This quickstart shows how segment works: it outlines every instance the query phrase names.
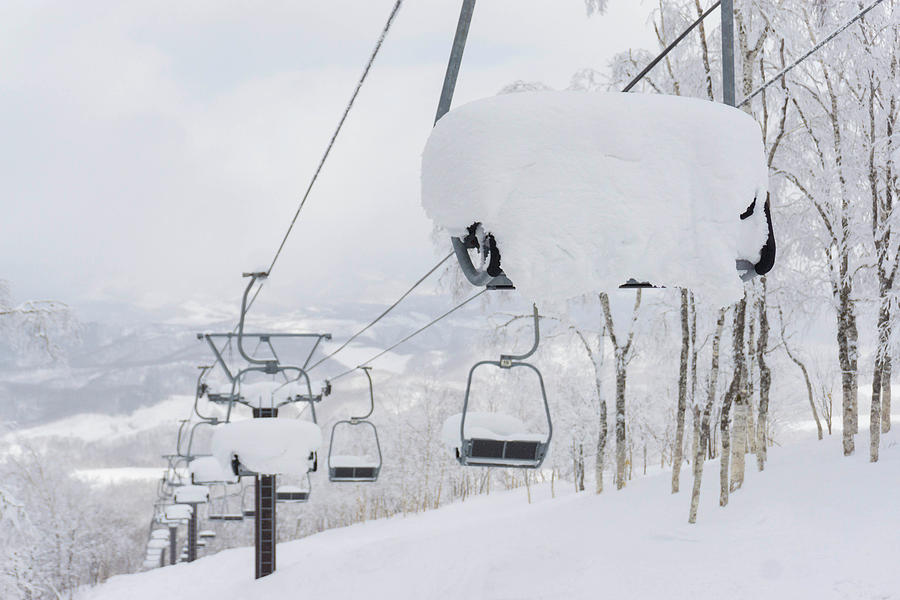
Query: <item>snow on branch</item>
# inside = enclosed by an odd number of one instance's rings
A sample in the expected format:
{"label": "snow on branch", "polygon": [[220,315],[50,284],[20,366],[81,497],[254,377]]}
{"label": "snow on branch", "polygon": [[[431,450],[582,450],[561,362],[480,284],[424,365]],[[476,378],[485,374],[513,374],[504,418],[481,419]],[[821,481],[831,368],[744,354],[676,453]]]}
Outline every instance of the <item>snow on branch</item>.
{"label": "snow on branch", "polygon": [[585,0],[585,3],[587,14],[589,17],[595,14],[600,15],[605,14],[607,7],[607,0]]}

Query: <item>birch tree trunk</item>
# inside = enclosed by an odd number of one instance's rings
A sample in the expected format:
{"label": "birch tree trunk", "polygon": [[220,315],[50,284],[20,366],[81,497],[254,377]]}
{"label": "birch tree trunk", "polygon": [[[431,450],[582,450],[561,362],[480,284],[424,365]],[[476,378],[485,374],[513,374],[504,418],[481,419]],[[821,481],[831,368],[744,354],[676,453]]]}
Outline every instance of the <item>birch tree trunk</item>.
{"label": "birch tree trunk", "polygon": [[642,290],[638,289],[636,293],[630,329],[627,338],[627,342],[623,345],[616,336],[608,296],[605,292],[599,295],[601,305],[605,318],[606,332],[614,346],[616,379],[616,407],[615,418],[616,454],[616,487],[621,490],[626,484],[627,478],[626,467],[627,457],[626,434],[626,407],[625,400],[627,373],[627,365],[630,359],[633,343],[636,323],[641,302]]}
{"label": "birch tree trunk", "polygon": [[[763,472],[767,458],[767,422],[769,402],[769,396],[771,385],[771,372],[766,362],[765,356],[768,346],[769,325],[767,311],[767,281],[765,275],[761,279],[761,293],[757,301],[759,320],[759,336],[757,346],[757,360],[760,374],[759,395],[759,406],[757,432],[756,453],[758,470]],[[821,440],[821,426],[819,431]]]}
{"label": "birch tree trunk", "polygon": [[673,454],[673,467],[671,489],[672,494],[679,493],[680,473],[683,457],[685,417],[687,398],[687,385],[690,336],[688,313],[688,293],[687,289],[681,289],[681,315],[682,343],[680,359],[680,367],[678,389],[678,397],[676,417],[676,430]]}
{"label": "birch tree trunk", "polygon": [[[704,463],[704,454],[709,443],[710,431],[710,416],[715,399],[719,368],[719,355],[720,341],[725,321],[726,309],[720,309],[715,333],[712,344],[712,363],[707,385],[707,398],[702,415],[699,419],[699,434],[695,436],[693,471],[693,483],[689,516],[689,523],[696,523]],[[695,421],[699,412],[695,406]]]}
{"label": "birch tree trunk", "polygon": [[736,305],[733,328],[734,376],[723,401],[720,422],[720,429],[722,449],[720,461],[720,506],[726,506],[728,502],[730,489],[729,472],[730,437],[729,420],[731,406],[735,399],[744,393],[743,378],[745,369],[744,360],[744,334],[747,301],[746,296]]}
{"label": "birch tree trunk", "polygon": [[572,327],[585,348],[592,365],[594,373],[594,381],[598,404],[598,417],[599,427],[595,460],[595,477],[596,493],[602,493],[604,484],[603,477],[605,466],[605,458],[608,435],[608,426],[607,405],[602,383],[603,351],[603,339],[605,331],[598,336],[596,348],[592,347],[583,333],[579,329]]}
{"label": "birch tree trunk", "polygon": [[892,362],[890,354],[884,357],[882,371],[882,394],[881,392],[882,408],[881,412],[882,420],[882,433],[888,433],[891,428],[891,390]]}

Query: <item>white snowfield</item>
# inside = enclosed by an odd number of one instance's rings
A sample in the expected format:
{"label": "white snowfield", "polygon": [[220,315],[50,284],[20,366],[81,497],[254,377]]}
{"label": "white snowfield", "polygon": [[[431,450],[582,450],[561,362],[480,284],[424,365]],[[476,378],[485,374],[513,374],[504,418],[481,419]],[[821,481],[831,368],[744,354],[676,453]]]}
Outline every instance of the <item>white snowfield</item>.
{"label": "white snowfield", "polygon": [[330,467],[350,468],[367,467],[375,468],[379,466],[379,462],[378,460],[367,455],[333,455],[328,458]]}
{"label": "white snowfield", "polygon": [[[541,91],[508,94],[475,101],[452,110],[435,125],[424,150],[422,162],[422,204],[430,219],[453,235],[463,235],[467,227],[478,221],[497,239],[503,269],[527,300],[558,301],[600,291],[612,291],[631,278],[664,286],[689,288],[710,302],[725,305],[742,298],[742,286],[735,265],[736,258],[757,262],[768,231],[762,208],[768,188],[768,175],[760,127],[751,117],[737,109],[702,100],[664,95]],[[755,215],[741,222],[739,217],[758,198]]]}
{"label": "white snowfield", "polygon": [[573,494],[570,483],[556,482],[557,499],[551,499],[549,485],[533,486],[534,504],[527,503],[524,489],[474,498],[433,511],[332,530],[278,546],[278,570],[272,576],[253,581],[253,547],[230,550],[186,564],[115,578],[96,588],[84,590],[76,600],[194,600],[201,597],[222,600],[317,598],[383,600],[556,600],[656,600],[870,600],[900,597],[900,571],[897,567],[897,534],[900,524],[896,500],[900,495],[900,438],[895,431],[883,439],[881,462],[869,465],[865,451],[851,458],[842,458],[839,437],[770,450],[770,463],[761,475],[750,462],[744,487],[732,495],[728,508],[718,507],[718,463],[707,463],[698,525],[687,525],[690,477],[682,471],[682,493],[670,495],[670,472],[631,481],[624,490]]}
{"label": "white snowfield", "polygon": [[[466,438],[471,439],[475,438],[508,441],[546,441],[547,434],[528,432],[525,423],[514,416],[498,413],[468,412],[466,416],[465,427]],[[458,413],[447,418],[442,426],[441,439],[445,445],[451,448],[459,448],[461,443],[460,432],[460,426],[462,414]]]}
{"label": "white snowfield", "polygon": [[322,442],[321,430],[317,425],[308,421],[286,418],[262,418],[224,424],[215,428],[212,441],[213,456],[218,460],[222,469],[231,470],[232,457],[236,454],[244,467],[255,472],[265,474],[286,474],[305,475],[308,469],[310,453],[318,449]]}
{"label": "white snowfield", "polygon": [[179,504],[200,503],[206,503],[209,499],[209,491],[208,487],[199,485],[186,485],[175,488],[174,497],[175,502]]}
{"label": "white snowfield", "polygon": [[218,460],[212,456],[203,456],[193,459],[189,464],[189,469],[193,482],[197,484],[234,483],[238,482],[238,477],[234,475],[229,465],[228,469],[223,469]]}

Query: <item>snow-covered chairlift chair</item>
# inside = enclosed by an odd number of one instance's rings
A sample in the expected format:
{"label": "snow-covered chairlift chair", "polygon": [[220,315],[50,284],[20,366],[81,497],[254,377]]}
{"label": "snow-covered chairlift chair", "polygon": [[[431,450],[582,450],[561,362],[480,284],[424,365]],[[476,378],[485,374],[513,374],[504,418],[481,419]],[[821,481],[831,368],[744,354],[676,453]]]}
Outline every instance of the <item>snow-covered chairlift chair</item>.
{"label": "snow-covered chairlift chair", "polygon": [[758,124],[752,117],[733,107],[697,99],[662,95],[541,91],[506,94],[472,102],[450,111],[437,122],[422,155],[422,205],[434,224],[450,232],[456,256],[467,279],[476,286],[520,289],[527,297],[563,299],[614,288],[631,279],[662,286],[712,290],[711,299],[724,302],[743,295],[740,281],[769,272],[775,261],[775,240],[768,199],[768,169]]}
{"label": "snow-covered chairlift chair", "polygon": [[[377,428],[369,419],[374,411],[374,395],[373,384],[370,372],[370,367],[361,367],[367,377],[369,389],[370,403],[370,410],[366,415],[339,421],[333,426],[330,439],[328,458],[328,465],[329,481],[334,482],[344,482],[357,483],[374,482],[378,479],[383,460]],[[377,459],[364,454],[348,454],[335,452],[335,433],[340,428],[350,428],[362,427],[356,431],[361,431],[366,428],[360,426],[367,426],[371,429],[374,448],[377,453]]]}
{"label": "snow-covered chairlift chair", "polygon": [[301,486],[287,485],[279,485],[276,490],[276,502],[283,503],[304,503],[309,501],[311,490],[311,481],[308,471],[305,478],[306,482],[305,487]]}
{"label": "snow-covered chairlift chair", "polygon": [[[536,469],[540,467],[546,457],[552,437],[552,422],[545,387],[541,373],[534,365],[523,361],[536,351],[539,343],[539,318],[536,306],[534,312],[534,345],[528,353],[519,356],[501,355],[500,361],[479,361],[469,370],[462,413],[452,416],[445,421],[442,431],[442,439],[454,448],[457,461],[464,466],[508,467]],[[515,417],[499,413],[476,413],[468,411],[473,374],[480,367],[489,365],[506,370],[522,367],[533,371],[537,376],[548,430],[546,434],[527,432],[524,423]]]}
{"label": "snow-covered chairlift chair", "polygon": [[211,521],[220,521],[227,522],[242,521],[244,518],[242,507],[240,507],[236,510],[230,508],[228,498],[243,499],[243,495],[242,490],[230,495],[225,483],[220,483],[215,486],[221,485],[222,489],[222,495],[218,497],[211,495],[207,515],[207,519]]}

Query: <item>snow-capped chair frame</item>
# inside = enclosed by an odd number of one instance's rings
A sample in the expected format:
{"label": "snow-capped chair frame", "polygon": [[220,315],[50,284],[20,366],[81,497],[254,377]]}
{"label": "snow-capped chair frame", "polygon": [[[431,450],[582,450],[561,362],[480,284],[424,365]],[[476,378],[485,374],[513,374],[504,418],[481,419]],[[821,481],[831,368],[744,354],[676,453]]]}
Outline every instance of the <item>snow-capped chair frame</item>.
{"label": "snow-capped chair frame", "polygon": [[[328,457],[328,470],[329,480],[333,482],[348,482],[352,483],[373,482],[377,481],[383,461],[379,438],[376,426],[369,419],[374,411],[374,388],[370,371],[371,367],[360,367],[367,377],[369,389],[370,409],[364,416],[354,417],[336,422],[332,428],[330,439]],[[353,460],[351,464],[341,464],[341,460],[334,460],[338,455],[334,454],[335,438],[336,431],[342,427],[355,427],[365,425],[371,428],[378,456],[377,463],[372,463],[362,460]],[[345,458],[358,459],[362,457],[348,456]]]}
{"label": "snow-capped chair frame", "polygon": [[[527,353],[520,355],[502,355],[498,361],[478,361],[469,371],[460,423],[460,444],[456,451],[456,457],[459,463],[464,466],[529,468],[536,469],[541,466],[547,454],[553,431],[551,416],[543,378],[538,368],[524,361],[536,352],[540,342],[538,309],[534,305],[533,309],[534,329],[534,344]],[[478,368],[489,365],[505,370],[521,367],[529,369],[537,375],[548,428],[546,440],[509,440],[489,437],[467,437],[465,431],[473,374]]]}

